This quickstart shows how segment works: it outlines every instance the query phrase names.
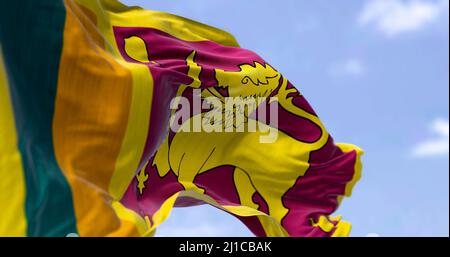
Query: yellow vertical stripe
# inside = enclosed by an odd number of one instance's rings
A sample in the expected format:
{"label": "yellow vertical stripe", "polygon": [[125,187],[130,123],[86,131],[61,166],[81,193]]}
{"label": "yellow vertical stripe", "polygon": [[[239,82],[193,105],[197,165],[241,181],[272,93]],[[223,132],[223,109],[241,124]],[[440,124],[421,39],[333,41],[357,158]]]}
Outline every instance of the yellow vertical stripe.
{"label": "yellow vertical stripe", "polygon": [[0,193],[0,236],[26,236],[25,194],[26,190],[21,156],[17,146],[17,138],[12,107],[9,95],[6,73],[0,47]]}
{"label": "yellow vertical stripe", "polygon": [[[127,125],[119,154],[115,162],[115,169],[110,180],[108,190],[112,197],[116,200],[120,200],[136,172],[143,153],[147,137],[153,94],[153,79],[147,66],[138,64],[130,63],[123,60],[116,43],[111,24],[113,19],[113,14],[107,10],[101,1],[92,1],[78,0],[77,3],[93,12],[96,16],[96,25],[98,30],[104,39],[104,48],[111,54],[115,61],[125,68],[131,73],[132,81],[131,99]],[[115,1],[108,1],[109,5],[115,3]],[[71,5],[74,5],[73,1],[67,1],[67,3],[71,2]]]}

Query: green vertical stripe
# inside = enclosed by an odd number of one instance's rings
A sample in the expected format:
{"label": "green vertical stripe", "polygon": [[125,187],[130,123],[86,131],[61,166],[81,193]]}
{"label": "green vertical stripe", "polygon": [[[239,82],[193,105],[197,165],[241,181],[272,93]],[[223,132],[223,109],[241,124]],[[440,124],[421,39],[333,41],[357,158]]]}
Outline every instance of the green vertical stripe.
{"label": "green vertical stripe", "polygon": [[64,236],[69,233],[77,232],[71,189],[57,163],[54,154],[52,135],[52,123],[58,76],[60,57],[62,49],[65,18],[65,9],[62,0],[28,0],[24,1],[0,0],[0,41],[3,47],[4,57],[8,75],[19,139],[19,149],[22,153],[26,180],[26,214],[28,222],[28,236]]}

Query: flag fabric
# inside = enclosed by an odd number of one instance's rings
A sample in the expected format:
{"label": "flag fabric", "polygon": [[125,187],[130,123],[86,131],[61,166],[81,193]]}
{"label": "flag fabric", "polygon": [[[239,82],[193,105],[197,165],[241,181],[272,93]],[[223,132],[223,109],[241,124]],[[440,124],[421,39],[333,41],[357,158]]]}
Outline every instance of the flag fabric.
{"label": "flag fabric", "polygon": [[[362,150],[353,145],[335,143],[305,98],[282,74],[256,54],[240,47],[231,34],[191,20],[166,13],[126,6],[114,0],[40,0],[0,1],[0,211],[0,235],[15,236],[64,236],[73,232],[83,236],[152,236],[174,207],[210,204],[238,218],[257,236],[348,236],[351,224],[332,216],[345,196],[350,196],[354,185],[360,179]],[[200,127],[238,128],[254,122],[265,131],[276,132],[276,138],[269,142],[260,142],[266,134],[261,131],[244,131],[234,132],[195,130],[195,121],[205,122]],[[255,96],[263,100],[251,109],[230,111],[211,103],[213,97],[221,103],[232,97],[245,100]],[[188,103],[188,118],[179,123],[180,109]],[[239,123],[235,117],[240,111],[246,118]],[[275,112],[278,118],[275,126],[270,121]],[[257,119],[261,113],[270,115],[268,119]],[[196,105],[211,107],[197,110]],[[223,117],[221,124],[214,117]]]}

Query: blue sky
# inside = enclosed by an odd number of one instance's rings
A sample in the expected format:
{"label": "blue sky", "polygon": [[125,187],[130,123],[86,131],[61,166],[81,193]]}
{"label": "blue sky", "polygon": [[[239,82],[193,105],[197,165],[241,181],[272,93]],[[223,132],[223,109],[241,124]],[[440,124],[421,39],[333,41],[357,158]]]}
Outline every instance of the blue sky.
{"label": "blue sky", "polygon": [[[449,230],[449,25],[448,0],[356,0],[352,1],[302,0],[237,0],[219,1],[197,0],[170,0],[148,1],[128,0],[124,3],[176,14],[221,28],[234,34],[242,46],[258,53],[287,77],[307,97],[336,141],[356,144],[365,150],[363,177],[355,189],[352,197],[345,200],[337,212],[353,224],[353,236],[379,235],[384,236],[449,236]],[[252,236],[234,217],[208,206],[176,209],[159,230],[158,234],[164,236]]]}

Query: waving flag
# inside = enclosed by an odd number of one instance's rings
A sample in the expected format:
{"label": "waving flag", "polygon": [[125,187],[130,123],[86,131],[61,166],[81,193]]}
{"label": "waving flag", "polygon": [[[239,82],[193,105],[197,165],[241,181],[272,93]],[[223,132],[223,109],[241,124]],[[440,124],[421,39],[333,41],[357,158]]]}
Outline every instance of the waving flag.
{"label": "waving flag", "polygon": [[[347,144],[336,144],[302,94],[279,72],[255,53],[241,48],[231,35],[218,29],[170,14],[126,6],[114,0],[99,0],[31,1],[0,3],[0,191],[0,235],[35,236],[64,236],[70,233],[77,233],[82,236],[149,236],[168,216],[173,208],[207,203],[236,216],[257,236],[345,236],[349,234],[351,224],[331,216],[344,196],[349,196],[361,173],[360,148]],[[230,110],[226,108],[229,99],[237,99]],[[239,105],[251,99],[259,100],[250,104]],[[252,123],[259,129],[248,130]]]}

